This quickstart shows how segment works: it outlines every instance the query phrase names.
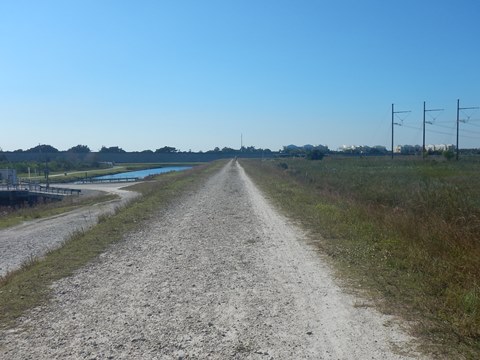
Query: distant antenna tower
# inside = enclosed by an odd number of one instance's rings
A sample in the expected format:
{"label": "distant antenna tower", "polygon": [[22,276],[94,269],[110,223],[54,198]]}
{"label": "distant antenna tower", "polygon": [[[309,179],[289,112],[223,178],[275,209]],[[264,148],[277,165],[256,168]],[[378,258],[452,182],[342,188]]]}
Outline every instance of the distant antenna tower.
{"label": "distant antenna tower", "polygon": [[241,132],[241,145],[240,149],[242,152],[243,148],[243,135]]}

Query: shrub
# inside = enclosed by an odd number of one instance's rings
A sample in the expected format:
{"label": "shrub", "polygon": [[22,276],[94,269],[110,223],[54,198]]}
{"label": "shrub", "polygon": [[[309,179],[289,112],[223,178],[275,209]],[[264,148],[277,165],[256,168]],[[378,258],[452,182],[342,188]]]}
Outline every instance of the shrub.
{"label": "shrub", "polygon": [[442,155],[449,161],[453,159],[455,155],[453,151],[451,150],[448,150],[444,151]]}
{"label": "shrub", "polygon": [[324,156],[324,153],[321,151],[317,149],[315,149],[307,153],[306,158],[309,160],[322,160]]}

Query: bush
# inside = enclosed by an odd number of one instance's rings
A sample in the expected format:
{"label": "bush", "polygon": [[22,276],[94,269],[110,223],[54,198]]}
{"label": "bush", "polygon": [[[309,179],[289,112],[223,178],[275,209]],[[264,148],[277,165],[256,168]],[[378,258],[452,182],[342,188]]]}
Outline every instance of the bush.
{"label": "bush", "polygon": [[315,149],[307,153],[306,158],[309,160],[322,160],[325,154],[321,151],[317,149]]}
{"label": "bush", "polygon": [[453,159],[455,155],[453,151],[451,150],[447,150],[443,152],[443,156],[449,161]]}

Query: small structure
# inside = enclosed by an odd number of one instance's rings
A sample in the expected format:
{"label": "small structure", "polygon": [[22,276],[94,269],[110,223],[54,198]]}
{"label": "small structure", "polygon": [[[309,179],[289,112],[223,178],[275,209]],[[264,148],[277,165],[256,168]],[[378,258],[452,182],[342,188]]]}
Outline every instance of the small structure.
{"label": "small structure", "polygon": [[17,174],[15,169],[0,169],[0,184],[9,185],[17,185],[18,181]]}
{"label": "small structure", "polygon": [[16,170],[12,169],[0,169],[0,206],[22,206],[23,204],[27,204],[31,206],[41,201],[45,202],[52,201],[57,201],[61,200],[67,196],[78,195],[80,194],[81,190],[65,188],[60,188],[41,185],[37,183],[23,182],[19,182],[17,175]]}

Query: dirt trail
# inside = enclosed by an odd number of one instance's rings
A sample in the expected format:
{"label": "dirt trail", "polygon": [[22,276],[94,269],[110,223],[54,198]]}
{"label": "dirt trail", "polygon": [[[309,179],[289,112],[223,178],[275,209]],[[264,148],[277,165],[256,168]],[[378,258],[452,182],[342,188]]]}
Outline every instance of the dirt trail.
{"label": "dirt trail", "polygon": [[355,307],[356,298],[345,293],[332,281],[332,273],[313,249],[306,245],[302,233],[281,216],[270,206],[238,165],[232,161],[197,191],[181,199],[141,231],[129,235],[125,241],[112,248],[92,264],[78,271],[75,276],[60,281],[54,285],[54,299],[50,306],[37,309],[20,321],[17,328],[0,334],[0,358],[11,359],[323,359],[400,359],[409,357],[392,352],[393,348],[409,350],[411,339],[397,327],[392,319],[381,315],[370,308]]}
{"label": "dirt trail", "polygon": [[120,189],[126,184],[98,184],[94,185],[69,185],[65,187],[81,189],[84,197],[93,192],[104,191],[119,195],[119,199],[101,203],[84,208],[77,209],[72,211],[51,217],[28,221],[16,226],[0,230],[0,276],[5,275],[9,271],[17,270],[23,263],[31,258],[40,257],[50,250],[59,246],[76,231],[85,230],[96,224],[99,216],[102,214],[112,213],[115,208],[138,196],[140,194]]}

